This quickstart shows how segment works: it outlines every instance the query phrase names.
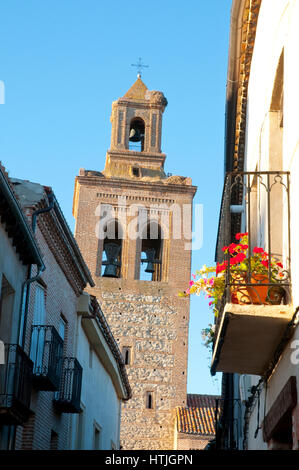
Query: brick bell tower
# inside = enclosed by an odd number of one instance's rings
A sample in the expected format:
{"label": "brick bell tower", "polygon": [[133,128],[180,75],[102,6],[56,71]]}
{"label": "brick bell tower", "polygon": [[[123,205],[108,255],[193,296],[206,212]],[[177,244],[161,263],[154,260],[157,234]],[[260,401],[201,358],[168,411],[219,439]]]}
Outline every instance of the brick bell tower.
{"label": "brick bell tower", "polygon": [[162,450],[174,448],[174,409],[178,406],[186,406],[189,306],[189,299],[178,297],[179,291],[185,290],[190,278],[191,254],[190,250],[192,202],[196,189],[188,177],[166,175],[164,171],[165,154],[161,152],[162,117],[167,101],[162,92],[148,90],[138,74],[137,80],[124,96],[113,102],[111,120],[112,125],[111,148],[107,151],[105,167],[103,172],[81,169],[75,181],[73,213],[76,220],[75,236],[97,286],[87,290],[97,297],[124,358],[132,391],[132,398],[122,405],[121,442],[123,449],[130,450],[144,449]]}

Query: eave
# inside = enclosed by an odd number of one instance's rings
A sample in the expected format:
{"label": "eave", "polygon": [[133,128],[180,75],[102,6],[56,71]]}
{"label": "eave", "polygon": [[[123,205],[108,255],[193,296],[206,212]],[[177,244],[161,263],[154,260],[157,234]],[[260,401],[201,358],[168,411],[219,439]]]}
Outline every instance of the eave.
{"label": "eave", "polygon": [[36,264],[37,266],[42,267],[43,263],[42,256],[34,239],[33,234],[28,224],[20,206],[11,187],[10,186],[7,177],[3,171],[2,167],[0,165],[0,211],[1,223],[4,224],[8,237],[12,239],[12,243],[24,265]]}

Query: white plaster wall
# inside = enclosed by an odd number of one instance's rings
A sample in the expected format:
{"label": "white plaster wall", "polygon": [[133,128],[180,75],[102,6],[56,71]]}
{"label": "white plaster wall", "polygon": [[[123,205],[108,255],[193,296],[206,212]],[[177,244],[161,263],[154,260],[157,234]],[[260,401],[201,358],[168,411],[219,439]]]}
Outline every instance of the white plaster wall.
{"label": "white plaster wall", "polygon": [[[77,351],[76,356],[83,368],[81,402],[84,407],[84,424],[82,449],[87,450],[93,449],[94,431],[94,421],[101,427],[101,442],[100,447],[103,451],[111,449],[111,442],[119,449],[120,419],[120,412],[121,402],[118,397],[111,379],[95,352],[92,353],[92,369],[89,362],[90,348],[90,343],[81,325],[81,317],[78,317],[77,332]],[[73,418],[72,439],[71,448],[76,449],[76,439],[78,415]]]}
{"label": "white plaster wall", "polygon": [[274,80],[279,58],[282,50],[285,44],[289,26],[290,4],[294,2],[287,0],[263,0],[260,10],[258,25],[251,68],[248,91],[247,118],[246,153],[245,158],[248,171],[255,171],[256,166],[260,160],[261,162],[260,170],[267,170],[261,150],[263,143],[262,135],[265,131],[265,127],[270,107]]}
{"label": "white plaster wall", "polygon": [[[267,150],[267,128],[269,124],[269,111],[277,66],[283,47],[284,49],[284,117],[283,140],[283,170],[291,172],[291,189],[290,193],[291,207],[291,257],[292,287],[294,312],[299,303],[299,245],[298,241],[299,225],[299,157],[298,153],[299,135],[299,64],[298,55],[299,33],[299,0],[263,0],[261,6],[251,69],[248,93],[246,151],[245,159],[247,171],[264,170],[268,170]],[[299,389],[299,373],[298,366],[291,361],[291,355],[293,351],[290,346],[290,342],[285,349],[283,356],[277,366],[269,382],[267,392],[266,407],[264,403],[265,390],[262,394],[260,404],[260,423],[291,375],[296,375]],[[258,408],[257,403],[250,418],[249,435],[249,449],[262,449],[268,447],[263,441],[261,429],[255,439],[254,434],[257,427],[257,418]],[[299,338],[298,327],[295,335],[292,341]],[[258,378],[252,376],[252,382],[256,383]]]}
{"label": "white plaster wall", "polygon": [[[1,224],[0,227],[0,289],[1,291],[2,275],[4,275],[14,290],[15,291],[13,304],[13,316],[11,326],[11,337],[9,340],[10,343],[18,343],[18,333],[21,297],[22,283],[25,281],[28,267],[23,265],[18,256],[12,244],[12,240],[8,238],[7,234]],[[0,334],[0,340],[4,339]]]}

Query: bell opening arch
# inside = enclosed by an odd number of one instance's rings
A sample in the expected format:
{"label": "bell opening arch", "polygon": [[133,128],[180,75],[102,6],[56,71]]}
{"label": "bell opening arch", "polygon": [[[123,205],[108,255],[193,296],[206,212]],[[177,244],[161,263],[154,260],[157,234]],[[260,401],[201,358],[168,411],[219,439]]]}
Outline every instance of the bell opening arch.
{"label": "bell opening arch", "polygon": [[139,242],[139,246],[140,256],[137,255],[137,259],[139,258],[140,262],[139,279],[145,281],[162,281],[162,266],[163,240],[161,225],[156,221],[149,221],[143,228]]}
{"label": "bell opening arch", "polygon": [[121,270],[122,248],[123,233],[122,228],[119,222],[115,217],[109,221],[107,223],[104,229],[105,236],[102,242],[101,274],[102,277],[119,278],[121,277]]}
{"label": "bell opening arch", "polygon": [[140,152],[144,151],[145,129],[145,124],[143,120],[139,117],[135,117],[131,120],[130,124],[129,133],[129,150],[133,150],[139,152]]}

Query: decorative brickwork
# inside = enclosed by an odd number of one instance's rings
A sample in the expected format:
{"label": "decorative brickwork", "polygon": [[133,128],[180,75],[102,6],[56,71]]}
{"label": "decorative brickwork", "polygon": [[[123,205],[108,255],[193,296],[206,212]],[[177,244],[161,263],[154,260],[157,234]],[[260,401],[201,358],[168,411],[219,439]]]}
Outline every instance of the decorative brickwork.
{"label": "decorative brickwork", "polygon": [[[127,369],[133,397],[122,406],[121,443],[124,449],[174,449],[175,407],[186,406],[189,306],[189,299],[178,298],[178,292],[185,289],[190,278],[191,252],[185,249],[186,239],[191,233],[191,222],[185,232],[185,238],[174,238],[174,221],[171,207],[174,203],[180,212],[186,204],[191,206],[196,189],[189,178],[177,176],[166,177],[163,167],[165,158],[160,149],[161,139],[162,115],[167,102],[161,92],[150,92],[139,79],[125,96],[113,103],[111,148],[107,153],[105,170],[101,172],[80,170],[80,175],[76,178],[73,211],[76,220],[75,237],[96,284],[95,288],[87,288],[88,292],[96,296],[120,349],[129,348],[130,354]],[[162,241],[161,257],[159,266],[160,280],[145,281],[140,278],[141,240],[131,237],[129,227],[135,217],[129,211],[133,204],[143,207],[165,231],[165,223],[169,225],[169,234]],[[105,204],[109,204],[122,229],[122,238],[120,277],[101,277],[101,268],[104,244],[96,235],[96,228],[100,218],[100,207]],[[129,149],[128,143],[131,119],[142,119],[145,124],[144,150],[137,152]]]}

